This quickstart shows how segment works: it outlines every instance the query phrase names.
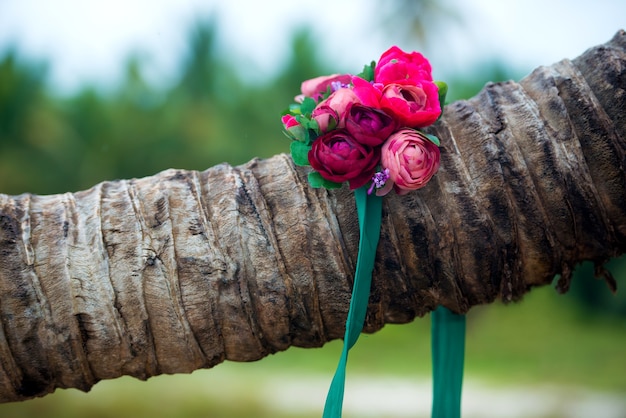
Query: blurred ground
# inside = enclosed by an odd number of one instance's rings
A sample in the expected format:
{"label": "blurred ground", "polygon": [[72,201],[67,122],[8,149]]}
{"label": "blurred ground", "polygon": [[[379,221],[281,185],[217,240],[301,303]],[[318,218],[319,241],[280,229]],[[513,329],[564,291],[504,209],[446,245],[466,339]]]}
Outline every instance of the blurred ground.
{"label": "blurred ground", "polygon": [[[226,367],[218,367],[213,370],[196,372],[191,375],[161,377],[144,384],[128,378],[98,384],[89,395],[73,390],[62,391],[54,395],[58,398],[54,403],[36,400],[20,404],[10,404],[0,407],[3,417],[23,418],[40,416],[65,418],[80,417],[210,417],[244,417],[305,418],[320,417],[331,375],[315,374],[299,375],[283,372],[276,374],[235,371]],[[622,393],[592,390],[574,386],[541,385],[531,386],[501,385],[469,378],[464,383],[462,413],[465,418],[624,418],[626,414],[626,399]],[[347,378],[344,405],[344,418],[371,417],[407,418],[429,418],[432,399],[431,381],[426,377],[399,377],[395,375],[356,375]]]}

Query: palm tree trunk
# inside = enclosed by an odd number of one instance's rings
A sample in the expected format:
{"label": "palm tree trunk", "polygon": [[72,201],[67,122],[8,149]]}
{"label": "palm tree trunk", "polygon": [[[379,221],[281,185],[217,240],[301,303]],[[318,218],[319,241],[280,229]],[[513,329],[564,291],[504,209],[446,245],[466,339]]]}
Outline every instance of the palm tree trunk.
{"label": "palm tree trunk", "polygon": [[[87,191],[50,196],[0,196],[0,402],[15,401],[43,395],[59,387],[87,390],[98,381],[129,374],[143,380],[156,374],[189,372],[228,360],[253,361],[291,346],[316,347],[343,336],[357,251],[358,227],[352,194],[344,188],[333,192],[308,188],[304,171],[294,166],[288,156],[280,155],[235,167],[220,165],[203,172],[169,170],[148,178],[100,183]],[[406,323],[441,304],[460,314],[479,304],[519,300],[532,286],[545,285],[560,273],[559,290],[567,290],[574,264],[592,259],[611,285],[613,281],[601,266],[605,261],[626,251],[626,37],[622,30],[607,44],[591,49],[577,59],[538,69],[520,82],[489,84],[473,99],[448,105],[443,119],[430,130],[442,139],[442,168],[426,188],[403,197],[387,196],[365,331],[374,332],[387,323]]]}

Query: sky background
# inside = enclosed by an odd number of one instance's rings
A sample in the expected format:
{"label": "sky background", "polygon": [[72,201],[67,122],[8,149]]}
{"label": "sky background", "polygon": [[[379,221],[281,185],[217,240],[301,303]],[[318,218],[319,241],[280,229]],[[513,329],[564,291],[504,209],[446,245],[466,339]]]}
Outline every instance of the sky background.
{"label": "sky background", "polygon": [[242,63],[242,71],[268,76],[288,57],[289,35],[297,26],[311,25],[320,41],[320,47],[331,62],[336,60],[338,70],[358,72],[365,63],[377,58],[383,50],[395,43],[406,49],[424,51],[433,63],[436,78],[444,78],[446,73],[468,67],[489,57],[499,57],[525,73],[540,65],[549,65],[563,58],[575,58],[587,48],[608,41],[619,28],[626,28],[626,2],[618,0],[581,1],[577,0],[512,0],[450,0],[443,3],[458,11],[462,19],[462,24],[452,30],[441,31],[437,50],[400,42],[372,25],[372,14],[389,5],[387,1],[343,0],[318,0],[314,2],[281,1],[215,0],[0,0],[0,52],[14,44],[22,56],[49,62],[49,78],[54,87],[70,92],[89,81],[103,86],[114,85],[122,73],[124,61],[132,51],[142,51],[147,61],[146,74],[152,82],[171,81],[184,50],[190,22],[217,13],[220,29],[219,36],[225,47],[223,53],[237,58]]}

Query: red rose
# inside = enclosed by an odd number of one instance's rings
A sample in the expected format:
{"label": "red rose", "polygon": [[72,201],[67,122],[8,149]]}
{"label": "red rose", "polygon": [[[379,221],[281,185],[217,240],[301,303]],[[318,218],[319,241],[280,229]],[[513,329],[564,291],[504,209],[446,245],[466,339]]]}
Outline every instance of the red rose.
{"label": "red rose", "polygon": [[374,81],[385,85],[393,83],[418,82],[422,80],[433,81],[431,65],[427,59],[421,54],[417,52],[406,53],[395,45],[382,54],[374,70]]}
{"label": "red rose", "polygon": [[389,179],[383,188],[377,191],[377,195],[384,195],[393,187],[398,194],[402,195],[425,186],[426,184],[438,170],[440,163],[440,151],[436,145],[420,132],[412,129],[401,129],[389,137],[382,147],[381,154],[381,164],[384,168],[389,170]]}
{"label": "red rose", "polygon": [[386,85],[382,90],[381,107],[383,110],[393,116],[399,124],[407,127],[416,128],[427,126],[433,124],[438,118],[441,112],[437,85],[429,81],[423,81],[416,84],[402,83],[404,84],[396,83]]}
{"label": "red rose", "polygon": [[396,128],[396,124],[393,118],[381,110],[365,106],[355,103],[348,108],[345,115],[345,126],[348,131],[358,142],[371,146],[378,146],[382,144]]}
{"label": "red rose", "polygon": [[308,154],[309,163],[324,179],[338,183],[348,181],[350,189],[356,189],[366,184],[371,178],[380,159],[380,152],[378,148],[374,148],[357,142],[346,129],[337,129],[319,137],[313,142],[312,147]]}

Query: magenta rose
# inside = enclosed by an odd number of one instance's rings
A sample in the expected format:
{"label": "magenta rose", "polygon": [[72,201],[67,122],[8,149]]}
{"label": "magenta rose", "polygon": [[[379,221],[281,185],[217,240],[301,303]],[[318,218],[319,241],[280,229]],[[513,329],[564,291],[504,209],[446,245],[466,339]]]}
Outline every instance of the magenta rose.
{"label": "magenta rose", "polygon": [[317,101],[321,98],[323,94],[327,92],[327,91],[330,86],[332,92],[348,85],[351,81],[353,75],[345,74],[332,74],[334,75],[322,76],[304,81],[301,85],[301,91],[303,96],[312,98]]}
{"label": "magenta rose", "polygon": [[346,129],[337,129],[319,137],[313,142],[312,147],[308,154],[309,163],[323,178],[337,183],[348,182],[350,189],[356,189],[366,184],[372,176],[379,161],[380,157],[378,148],[374,148],[357,142]]}
{"label": "magenta rose", "polygon": [[405,128],[393,133],[383,145],[381,151],[381,164],[384,168],[389,170],[389,178],[384,187],[377,191],[377,195],[385,195],[393,187],[399,195],[404,195],[410,191],[418,189],[424,186],[438,170],[440,163],[440,152],[438,147],[420,132],[412,129]]}
{"label": "magenta rose", "polygon": [[417,52],[406,53],[396,46],[393,46],[382,54],[374,70],[374,81],[384,85],[401,82],[410,82],[415,83],[422,80],[433,81],[432,74],[432,69],[428,60],[421,54]]}
{"label": "magenta rose", "polygon": [[375,147],[382,144],[396,128],[395,120],[390,116],[381,110],[373,108],[357,103],[353,103],[347,110],[345,114],[345,127],[352,136],[360,143]]}
{"label": "magenta rose", "polygon": [[423,127],[433,124],[438,118],[441,112],[437,85],[429,81],[423,81],[415,85],[394,83],[387,85],[383,88],[380,105],[383,110],[391,115],[395,118],[399,125],[415,128]]}
{"label": "magenta rose", "polygon": [[365,80],[365,79],[355,76],[352,79],[352,88],[354,95],[358,98],[358,102],[366,106],[374,108],[380,108],[381,92],[382,85],[376,85]]}

